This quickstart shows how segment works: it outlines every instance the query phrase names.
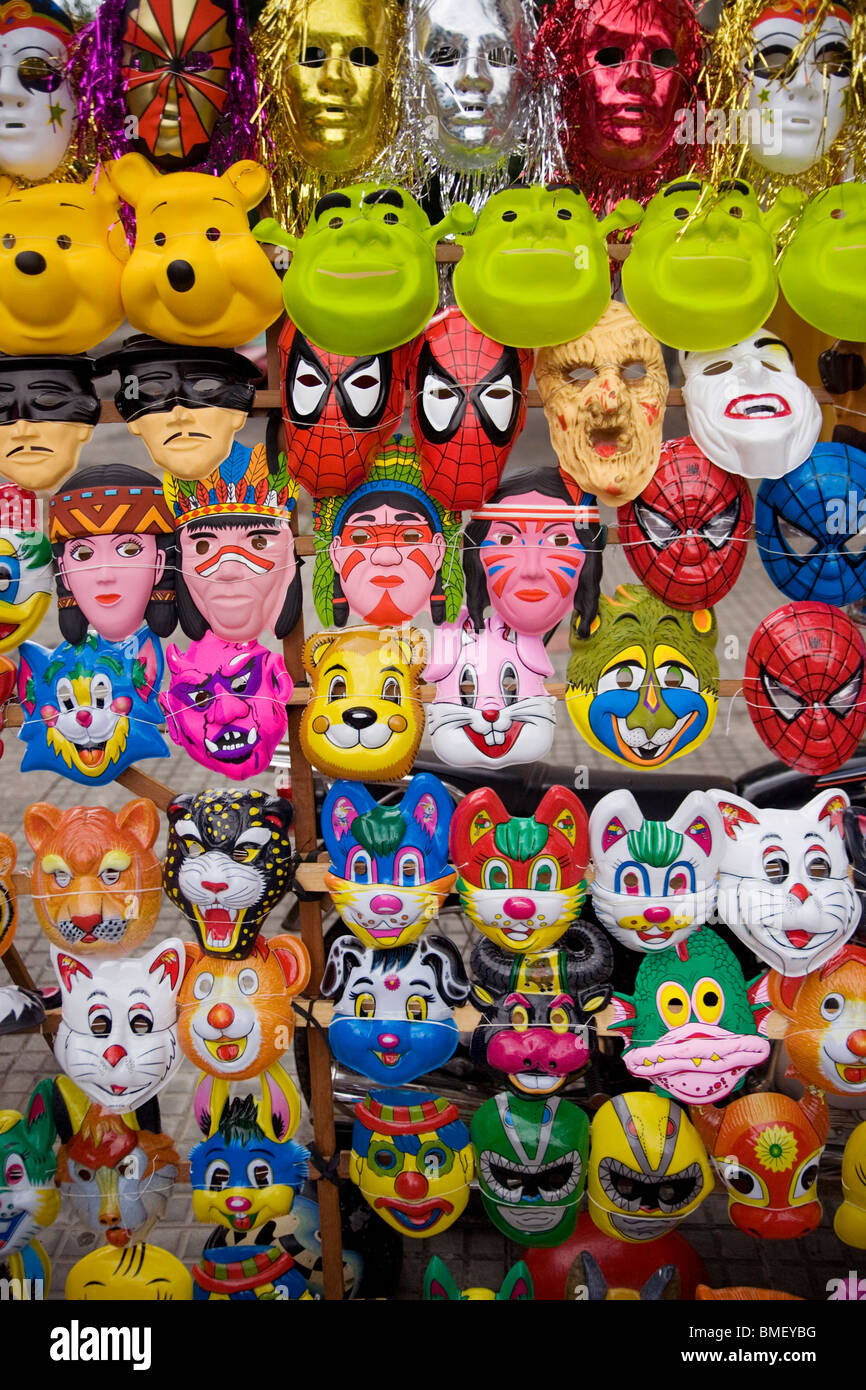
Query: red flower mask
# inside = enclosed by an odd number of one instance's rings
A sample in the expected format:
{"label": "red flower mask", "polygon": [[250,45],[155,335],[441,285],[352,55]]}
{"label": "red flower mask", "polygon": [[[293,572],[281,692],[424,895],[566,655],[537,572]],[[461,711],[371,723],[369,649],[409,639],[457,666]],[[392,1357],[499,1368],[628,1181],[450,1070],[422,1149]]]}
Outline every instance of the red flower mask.
{"label": "red flower mask", "polygon": [[803,601],[787,604],[764,619],[752,636],[746,661],[744,692],[751,719],[760,738],[782,762],[800,771],[819,774],[838,770],[854,751],[866,726],[866,697],[863,690],[866,649],[857,627],[842,611],[823,603]]}
{"label": "red flower mask", "polygon": [[694,611],[714,606],[731,590],[743,566],[753,513],[751,494],[743,479],[728,473],[711,463],[689,436],[663,443],[658,471],[639,497],[617,510],[619,535],[632,570],[652,591],[673,607]]}
{"label": "red flower mask", "polygon": [[373,459],[400,424],[404,408],[406,372],[414,343],[407,343],[389,352],[359,358],[330,353],[312,345],[287,318],[279,337],[282,409],[286,435],[289,471],[313,498],[343,495],[364,482]]}
{"label": "red flower mask", "polygon": [[466,510],[479,506],[496,490],[510,452],[525,423],[526,395],[533,365],[533,352],[499,344],[475,329],[455,306],[436,316],[416,342],[411,371],[410,422],[422,460],[422,475],[425,491],[449,509]]}

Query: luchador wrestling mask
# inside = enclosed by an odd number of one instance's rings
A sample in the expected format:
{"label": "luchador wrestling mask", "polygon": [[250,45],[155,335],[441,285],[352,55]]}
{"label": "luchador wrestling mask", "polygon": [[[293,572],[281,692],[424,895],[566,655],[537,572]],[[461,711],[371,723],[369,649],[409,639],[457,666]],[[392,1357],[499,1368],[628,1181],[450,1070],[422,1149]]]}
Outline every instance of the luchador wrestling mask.
{"label": "luchador wrestling mask", "polygon": [[677,946],[711,918],[716,907],[718,866],[724,851],[721,815],[710,795],[699,790],[689,794],[668,820],[647,820],[629,790],[624,789],[609,793],[597,803],[589,819],[590,848],[594,871],[591,889],[593,907],[600,922],[620,944],[639,952],[656,952]]}
{"label": "luchador wrestling mask", "polygon": [[776,478],[803,463],[818,439],[822,422],[821,409],[810,387],[797,376],[790,348],[765,327],[731,347],[716,351],[680,353],[680,362],[684,377],[682,394],[690,433],[696,444],[717,467],[746,478]]}
{"label": "luchador wrestling mask", "polygon": [[862,514],[866,506],[866,453],[842,443],[817,443],[807,461],[783,477],[762,482],[758,490],[755,513],[755,535],[763,566],[776,587],[793,600],[811,599],[842,607],[866,596],[866,552],[863,548]]}
{"label": "luchador wrestling mask", "polygon": [[512,630],[533,637],[546,637],[563,618],[574,611],[581,635],[587,634],[597,612],[605,533],[593,497],[579,495],[575,502],[561,474],[552,468],[517,472],[501,485],[488,503],[475,510],[464,534],[462,557],[466,583],[466,605],[477,631],[483,627],[485,608],[490,604]]}
{"label": "luchador wrestling mask", "polygon": [[399,427],[405,405],[407,368],[412,345],[408,343],[391,351],[357,357],[327,351],[310,343],[287,317],[282,327],[279,340],[281,398],[289,471],[314,499],[346,494],[365,481],[371,461]]}
{"label": "luchador wrestling mask", "polygon": [[496,488],[511,450],[525,423],[526,397],[534,362],[530,350],[504,346],[478,332],[456,307],[441,311],[428,325],[415,346],[410,378],[410,422],[422,462],[422,480],[426,491],[444,506],[460,511],[481,505]]}
{"label": "luchador wrestling mask", "polygon": [[556,717],[556,698],[548,693],[544,681],[555,674],[541,637],[516,633],[494,612],[478,633],[464,609],[458,622],[438,628],[433,635],[431,659],[424,678],[436,685],[436,695],[425,711],[434,752],[447,766],[487,768],[543,761],[552,747]]}
{"label": "luchador wrestling mask", "polygon": [[798,809],[759,808],[737,796],[720,791],[712,793],[724,820],[726,834],[719,870],[719,916],[732,932],[762,961],[781,974],[798,978],[823,967],[852,935],[861,916],[860,901],[849,878],[843,818],[850,803],[845,791],[831,788]]}
{"label": "luchador wrestling mask", "polygon": [[283,300],[290,318],[309,341],[340,355],[365,356],[387,352],[415,338],[436,311],[439,297],[435,250],[437,241],[449,233],[473,231],[476,216],[465,203],[455,203],[443,221],[433,225],[419,203],[404,188],[380,183],[350,185],[320,197],[301,239],[284,232],[273,218],[261,220],[252,231],[257,240],[292,249],[292,260],[282,283]]}
{"label": "luchador wrestling mask", "polygon": [[463,244],[463,254],[453,273],[453,293],[462,312],[478,331],[498,342],[508,342],[523,348],[534,348],[564,342],[590,330],[610,300],[610,274],[606,243],[608,233],[633,224],[642,216],[640,205],[627,199],[598,223],[581,191],[566,185],[515,185],[490,197],[482,209],[475,232]]}
{"label": "luchador wrestling mask", "polygon": [[729,1196],[728,1215],[735,1228],[757,1239],[795,1239],[807,1235],[820,1224],[822,1212],[817,1190],[819,1164],[830,1126],[830,1114],[822,1092],[809,1087],[799,1102],[779,1093],[765,1092],[738,1098],[722,1110],[712,1105],[691,1105],[690,1114]]}
{"label": "luchador wrestling mask", "polygon": [[673,948],[645,955],[637,972],[633,995],[614,994],[615,1022],[610,1026],[627,1038],[623,1062],[636,1079],[648,1081],[657,1092],[687,1104],[721,1101],[741,1087],[749,1069],[762,1065],[770,1054],[770,1042],[759,1034],[765,1026],[767,1004],[758,1002],[756,981],[748,992],[738,959],[720,935],[703,926]]}
{"label": "luchador wrestling mask", "polygon": [[689,436],[662,443],[659,468],[638,497],[618,510],[619,537],[632,570],[649,589],[673,607],[694,611],[715,606],[734,586],[745,560],[753,513],[752,496],[745,482],[715,466]]}
{"label": "luchador wrestling mask", "polygon": [[183,1057],[177,1040],[177,994],[183,977],[184,947],[180,938],[168,938],[141,958],[101,961],[91,956],[84,960],[52,944],[50,949],[53,968],[61,989],[62,1015],[55,1042],[57,1063],[89,1098],[111,1112],[129,1112],[158,1094]]}
{"label": "luchador wrestling mask", "polygon": [[52,1081],[44,1078],[33,1090],[23,1113],[13,1109],[0,1109],[0,1258],[5,1266],[12,1257],[21,1253],[46,1228],[56,1220],[60,1209],[60,1194],[54,1182],[57,1166],[53,1149],[56,1133],[52,1112]]}
{"label": "luchador wrestling mask", "polygon": [[866,188],[859,181],[849,181],[821,190],[810,199],[783,254],[779,268],[779,284],[790,307],[808,323],[833,338],[859,342],[866,340],[866,253],[863,248],[866,235]]}
{"label": "luchador wrestling mask", "polygon": [[343,627],[351,614],[372,625],[383,626],[408,622],[429,608],[435,624],[458,617],[463,584],[458,547],[462,530],[460,513],[450,512],[427,496],[421,485],[422,466],[412,437],[396,436],[378,455],[365,481],[348,496],[334,496],[315,502],[313,516],[316,553],[313,587],[316,609],[322,623]]}
{"label": "luchador wrestling mask", "polygon": [[451,822],[451,859],[458,871],[458,885],[463,909],[483,934],[506,951],[526,952],[552,946],[578,916],[586,894],[585,872],[589,856],[586,812],[573,792],[561,786],[548,789],[532,817],[510,817],[495,792],[484,786],[467,795],[457,808]]}
{"label": "luchador wrestling mask", "polygon": [[854,752],[866,726],[866,694],[864,688],[866,649],[856,625],[839,609],[823,603],[798,601],[776,610],[758,625],[748,647],[743,685],[747,707],[757,734],[773,754],[790,767],[819,774],[838,770]]}
{"label": "luchador wrestling mask", "polygon": [[558,1246],[572,1234],[586,1183],[586,1171],[589,1155],[589,1126],[585,1112],[561,1097],[538,1099],[500,1093],[486,1101],[473,1113],[470,1128],[484,1210],[495,1227],[509,1238],[525,1245],[545,1247]]}
{"label": "luchador wrestling mask", "polygon": [[51,498],[49,506],[49,537],[54,553],[61,631],[66,640],[76,645],[83,642],[90,624],[107,642],[122,643],[145,625],[159,636],[168,636],[176,623],[174,519],[161,487],[148,472],[121,464],[102,465],[80,470],[69,480],[68,486]]}
{"label": "luchador wrestling mask", "polygon": [[633,499],[648,484],[658,464],[668,389],[668,380],[659,343],[651,337],[625,306],[612,300],[594,327],[582,337],[537,352],[534,372],[549,426],[551,443],[563,473],[580,490],[594,494],[607,505],[616,506]]}
{"label": "luchador wrestling mask", "polygon": [[5,107],[15,109],[15,120],[5,120],[0,134],[0,171],[24,182],[37,182],[50,178],[63,163],[76,124],[76,105],[66,74],[74,26],[68,13],[50,0],[25,0],[6,8],[0,23],[0,99]]}
{"label": "luchador wrestling mask", "polygon": [[367,948],[393,949],[410,945],[440,910],[456,876],[449,862],[448,836],[453,810],[452,798],[438,778],[423,772],[412,778],[400,802],[379,805],[362,783],[336,781],[325,799],[321,815],[322,837],[332,859],[326,875],[327,889],[341,918]]}
{"label": "luchador wrestling mask", "polygon": [[852,14],[848,5],[834,2],[820,6],[803,3],[763,4],[751,4],[753,15],[748,49],[741,54],[739,71],[744,90],[744,108],[749,114],[745,139],[750,156],[758,166],[777,174],[795,175],[806,171],[827,153],[840,134],[848,116],[852,69]]}
{"label": "luchador wrestling mask", "polygon": [[469,987],[458,948],[448,938],[428,933],[412,945],[383,949],[364,948],[353,934],[347,932],[332,944],[321,986],[322,994],[334,999],[334,1011],[328,1031],[328,1044],[336,1060],[377,1084],[402,1086],[444,1065],[455,1051],[460,1038],[452,1010],[468,1000]]}
{"label": "luchador wrestling mask", "polygon": [[237,432],[244,426],[254,402],[255,384],[261,373],[250,359],[229,349],[176,346],[160,342],[143,334],[126,339],[121,349],[98,360],[101,376],[116,371],[121,382],[113,400],[132,434],[142,439],[154,463],[179,478],[199,480],[215,472],[229,455]]}
{"label": "luchador wrestling mask", "polygon": [[587,1189],[591,1219],[601,1232],[627,1242],[651,1241],[668,1234],[712,1192],[715,1183],[703,1143],[684,1110],[670,1100],[647,1092],[630,1092],[616,1096],[598,1109],[592,1122]]}
{"label": "luchador wrestling mask", "polygon": [[687,613],[668,608],[645,587],[621,584],[613,597],[601,596],[598,619],[588,639],[579,638],[572,627],[567,696],[568,712],[586,741],[598,751],[633,768],[655,767],[681,756],[702,743],[713,726],[717,710],[719,671],[715,650],[719,628],[711,608]]}
{"label": "luchador wrestling mask", "polygon": [[454,1104],[441,1097],[395,1090],[385,1090],[369,1094],[356,1106],[349,1174],[370,1207],[390,1226],[404,1236],[423,1239],[438,1234],[452,1226],[466,1207],[475,1164],[469,1134]]}
{"label": "luchador wrestling mask", "polygon": [[76,468],[82,445],[92,437],[94,424],[99,420],[101,404],[93,384],[94,362],[86,356],[34,356],[14,357],[0,355],[0,475],[23,487],[47,494],[60,487]]}
{"label": "luchador wrestling mask", "polygon": [[163,872],[165,894],[184,913],[202,949],[209,955],[241,959],[251,954],[265,918],[291,887],[292,847],[288,836],[293,816],[291,802],[259,791],[225,789],[177,796],[167,810],[169,828]]}
{"label": "luchador wrestling mask", "polygon": [[0,654],[14,650],[37,629],[49,607],[52,584],[50,543],[41,528],[41,507],[36,495],[15,485],[0,483]]}

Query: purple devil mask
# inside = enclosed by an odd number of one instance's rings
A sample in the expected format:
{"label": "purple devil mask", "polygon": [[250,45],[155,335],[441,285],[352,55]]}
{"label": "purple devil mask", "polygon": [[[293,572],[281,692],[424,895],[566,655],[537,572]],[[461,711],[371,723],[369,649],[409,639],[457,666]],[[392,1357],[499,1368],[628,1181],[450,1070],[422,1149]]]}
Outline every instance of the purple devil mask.
{"label": "purple devil mask", "polygon": [[196,761],[210,770],[246,780],[265,770],[288,727],[285,706],[294,688],[281,657],[256,642],[230,643],[209,632],[199,641],[192,644],[184,654],[172,643],[166,653],[171,679],[168,690],[159,697],[170,737]]}

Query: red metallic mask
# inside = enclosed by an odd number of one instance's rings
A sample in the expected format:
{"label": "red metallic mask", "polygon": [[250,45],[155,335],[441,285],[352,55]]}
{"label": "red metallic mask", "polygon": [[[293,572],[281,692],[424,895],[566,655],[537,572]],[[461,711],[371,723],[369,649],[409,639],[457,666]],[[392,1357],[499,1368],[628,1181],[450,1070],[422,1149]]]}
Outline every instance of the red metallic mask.
{"label": "red metallic mask", "polygon": [[451,510],[469,510],[482,504],[496,490],[510,452],[526,421],[526,396],[533,365],[532,351],[505,346],[483,335],[466,320],[460,310],[452,306],[434,318],[417,341],[411,368],[410,424],[422,459],[422,480],[427,493]]}
{"label": "red metallic mask", "polygon": [[744,694],[755,730],[769,749],[786,765],[805,772],[819,774],[838,770],[854,752],[866,726],[866,696],[863,689],[866,648],[855,624],[840,610],[823,603],[804,601],[789,603],[765,618],[753,634],[746,660]]}
{"label": "red metallic mask", "polygon": [[311,344],[287,318],[279,336],[282,410],[286,434],[289,471],[313,498],[345,495],[365,481],[373,459],[399,426],[405,404],[406,378],[413,342],[374,356],[350,357],[328,352]]}
{"label": "red metallic mask", "polygon": [[713,465],[689,436],[663,443],[658,470],[639,498],[618,509],[619,536],[632,569],[643,583],[669,605],[694,612],[715,605],[733,588],[743,566],[753,514],[752,498],[745,480]]}
{"label": "red metallic mask", "polygon": [[807,1235],[820,1224],[822,1210],[816,1187],[820,1159],[829,1129],[829,1110],[821,1092],[810,1088],[799,1102],[779,1093],[759,1093],[735,1100],[723,1110],[710,1106],[690,1106],[690,1115],[715,1164],[729,1195],[729,1215],[733,1224],[743,1233],[759,1239],[795,1239]]}

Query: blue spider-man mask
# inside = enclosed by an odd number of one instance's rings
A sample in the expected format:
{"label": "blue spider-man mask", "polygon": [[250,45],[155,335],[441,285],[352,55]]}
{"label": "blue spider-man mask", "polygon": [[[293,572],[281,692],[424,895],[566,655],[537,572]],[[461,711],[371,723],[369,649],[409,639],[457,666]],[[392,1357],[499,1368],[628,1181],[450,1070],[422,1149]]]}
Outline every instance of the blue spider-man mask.
{"label": "blue spider-man mask", "polygon": [[842,443],[818,443],[803,464],[780,478],[763,480],[757,493],[755,516],[756,539],[763,564],[773,583],[790,599],[819,601],[840,607],[866,596],[866,453]]}

